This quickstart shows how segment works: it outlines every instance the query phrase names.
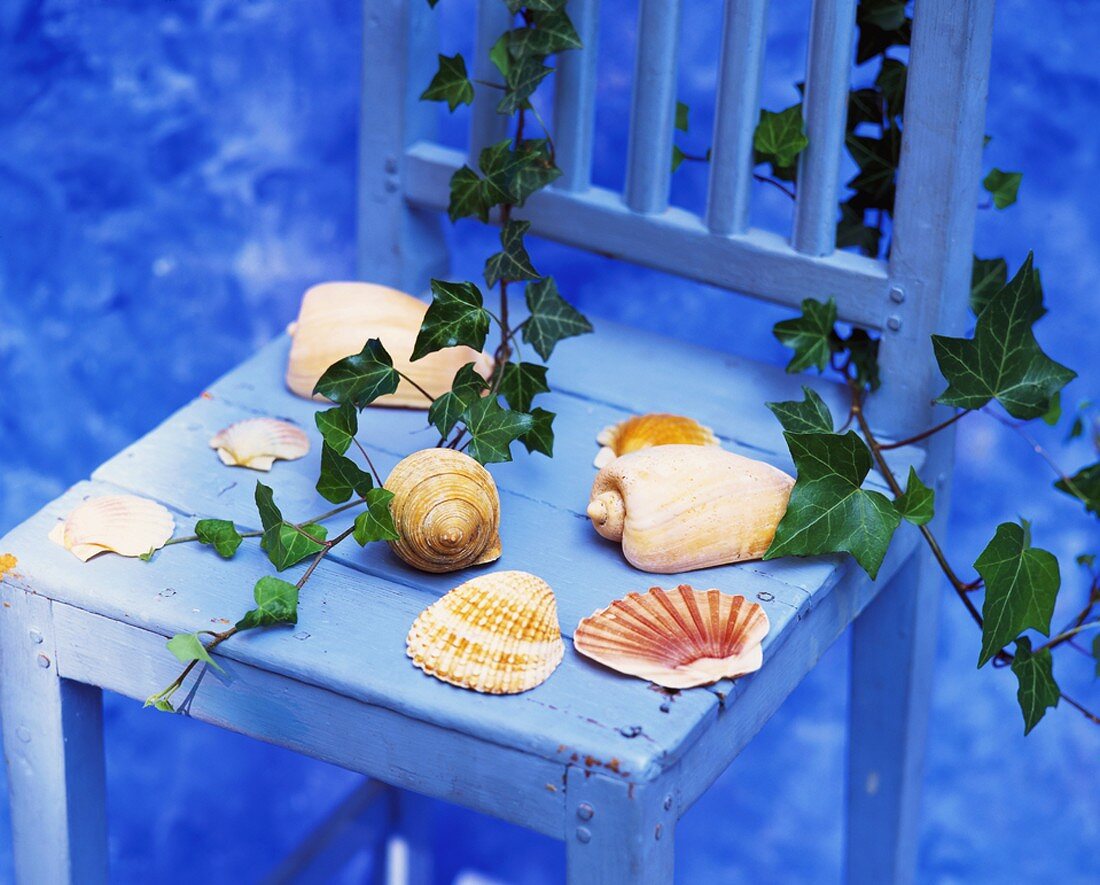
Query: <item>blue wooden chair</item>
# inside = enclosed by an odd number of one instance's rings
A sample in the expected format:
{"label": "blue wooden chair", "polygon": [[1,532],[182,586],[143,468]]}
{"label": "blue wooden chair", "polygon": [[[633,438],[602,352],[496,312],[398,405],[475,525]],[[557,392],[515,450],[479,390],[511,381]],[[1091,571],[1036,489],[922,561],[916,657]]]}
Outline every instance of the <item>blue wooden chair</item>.
{"label": "blue wooden chair", "polygon": [[[568,652],[550,681],[519,697],[485,697],[429,679],[405,660],[403,639],[415,614],[459,579],[411,572],[379,545],[326,560],[304,592],[298,628],[235,637],[218,651],[226,673],[205,672],[186,709],[191,716],[347,767],[403,791],[447,799],[566,841],[569,883],[669,883],[677,820],[727,766],[846,627],[853,623],[847,876],[854,883],[905,881],[912,877],[938,583],[912,533],[900,533],[876,584],[844,556],[745,564],[695,573],[683,579],[759,599],[772,621],[761,671],[739,681],[667,696]],[[597,0],[572,0],[569,8],[588,49],[562,57],[554,120],[563,178],[523,210],[537,234],[790,306],[809,296],[836,298],[841,318],[882,333],[883,398],[873,404],[874,422],[894,439],[932,424],[933,366],[928,335],[961,330],[968,286],[992,24],[992,0],[917,0],[892,251],[888,264],[834,250],[834,232],[855,0],[815,0],[804,104],[810,146],[800,160],[798,200],[791,237],[748,228],[753,127],[757,116],[766,0],[726,0],[707,213],[702,218],[668,205],[679,0],[641,0],[625,193],[590,187]],[[45,539],[50,526],[84,498],[122,488],[158,499],[176,511],[183,526],[196,516],[221,516],[255,528],[251,477],[220,466],[206,445],[214,430],[256,412],[287,417],[312,430],[312,405],[285,392],[281,380],[288,342],[280,338],[0,542],[19,562],[1,582],[2,716],[18,876],[25,883],[95,882],[107,878],[101,688],[141,700],[177,674],[163,637],[242,611],[267,561],[253,546],[228,564],[191,544],[163,551],[148,565],[107,555],[85,565]],[[526,458],[494,471],[502,493],[504,568],[532,569],[555,587],[567,638],[582,616],[655,578],[632,571],[583,519],[596,430],[628,414],[659,409],[685,411],[713,426],[730,448],[789,467],[785,446],[764,401],[796,398],[801,381],[775,369],[601,322],[597,334],[567,344],[554,366],[558,453],[554,459]],[[447,271],[439,214],[464,155],[431,141],[435,109],[418,104],[434,42],[432,18],[423,0],[366,0],[365,94],[361,147],[362,276],[422,292],[429,275]],[[383,472],[411,449],[432,442],[421,413],[374,410],[364,425]],[[277,465],[270,477],[285,511],[303,516],[316,511],[316,443],[311,458]],[[396,815],[378,813],[407,836],[411,877],[426,877],[425,838],[404,792]],[[950,450],[898,450],[899,463],[919,463],[945,499]],[[480,0],[478,77],[492,76],[484,60],[491,39],[505,28],[499,0]],[[500,137],[502,121],[487,101],[473,107],[470,153]],[[813,382],[837,413],[846,408],[842,391]],[[309,857],[298,856],[287,872],[307,870]],[[376,96],[404,96],[383,108]]]}

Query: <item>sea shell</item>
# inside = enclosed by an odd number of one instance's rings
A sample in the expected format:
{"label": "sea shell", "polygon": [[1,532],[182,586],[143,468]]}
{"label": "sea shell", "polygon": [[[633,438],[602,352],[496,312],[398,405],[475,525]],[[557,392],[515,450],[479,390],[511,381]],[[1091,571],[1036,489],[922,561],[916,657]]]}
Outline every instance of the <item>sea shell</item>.
{"label": "sea shell", "polygon": [[136,557],[161,548],[171,538],[175,526],[173,517],[167,509],[154,501],[131,495],[111,495],[87,500],[72,511],[66,520],[57,524],[49,533],[49,539],[66,548],[84,562],[101,553],[111,551],[123,556]]}
{"label": "sea shell", "polygon": [[448,572],[494,561],[501,556],[499,496],[493,478],[483,466],[466,454],[447,448],[429,448],[410,454],[396,465],[385,482],[385,488],[394,494],[391,510],[399,539],[389,542],[396,555],[419,570],[436,573]]}
{"label": "sea shell", "polygon": [[605,538],[622,542],[624,556],[635,568],[654,573],[675,573],[761,557],[770,545],[777,526],[785,512],[794,479],[772,466],[712,446],[662,445],[619,456],[596,475],[587,512],[597,532]]}
{"label": "sea shell", "polygon": [[302,457],[309,452],[310,445],[308,437],[299,427],[286,421],[263,417],[239,421],[222,430],[210,440],[210,446],[216,449],[221,462],[229,466],[241,466],[268,472],[276,459],[294,460]]}
{"label": "sea shell", "polygon": [[648,447],[672,444],[707,445],[719,446],[720,442],[711,429],[688,417],[661,413],[653,413],[629,418],[616,424],[605,427],[597,437],[597,442],[602,446],[594,461],[594,466],[602,468],[619,456]]}
{"label": "sea shell", "polygon": [[[477,371],[487,379],[492,375],[492,357],[464,346],[446,348],[412,362],[410,356],[427,308],[426,304],[413,296],[381,285],[357,282],[330,282],[311,287],[303,297],[297,321],[288,328],[292,341],[286,375],[287,387],[298,395],[309,399],[320,376],[334,363],[347,356],[359,353],[368,339],[379,338],[392,358],[395,367],[436,398],[450,389],[456,373],[463,365],[473,362]],[[427,409],[430,401],[408,381],[402,379],[395,393],[377,398],[372,404],[417,409]]]}
{"label": "sea shell", "polygon": [[631,593],[581,621],[573,635],[576,651],[617,671],[646,679],[668,689],[680,689],[704,685],[756,671],[763,664],[761,643],[769,628],[768,617],[760,605],[715,589],[697,590],[688,585],[681,585],[669,593],[656,586],[644,594]]}
{"label": "sea shell", "polygon": [[550,587],[538,577],[521,571],[504,571],[476,577],[453,589],[422,612],[412,626],[407,638],[407,653],[417,667],[445,682],[488,694],[512,694],[530,690],[545,681],[562,660],[564,648],[558,621],[555,597]]}

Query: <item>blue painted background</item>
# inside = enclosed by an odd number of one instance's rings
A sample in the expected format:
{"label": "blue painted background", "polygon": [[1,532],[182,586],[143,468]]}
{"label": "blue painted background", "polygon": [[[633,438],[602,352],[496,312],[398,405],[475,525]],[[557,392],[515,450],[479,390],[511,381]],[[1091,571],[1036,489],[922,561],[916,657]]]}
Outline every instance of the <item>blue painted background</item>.
{"label": "blue painted background", "polygon": [[[352,275],[359,13],[354,0],[182,0],[172,3],[5,0],[0,15],[0,531],[10,527],[164,417],[286,325],[308,283]],[[1097,770],[1100,730],[1062,709],[1024,741],[1009,673],[973,670],[977,647],[973,626],[945,591],[925,794],[920,879],[939,882],[1087,881],[1100,837]],[[1096,116],[1100,106],[1100,54],[1081,50],[1100,43],[1100,20],[1087,0],[1041,4],[1004,0],[999,5],[987,161],[1025,174],[1019,207],[1007,213],[981,212],[978,251],[1017,263],[1034,247],[1052,311],[1039,330],[1043,344],[1083,374],[1067,393],[1071,402],[1096,394],[1100,215],[1091,184],[1098,170]],[[107,705],[112,861],[117,881],[250,881],[272,865],[357,779],[350,774],[192,722],[147,713],[113,697]],[[685,819],[678,835],[681,882],[835,881],[839,875],[847,652],[842,640],[716,786]],[[784,357],[767,330],[781,311],[657,274],[540,243],[531,250],[584,310],[776,361]],[[961,425],[959,484],[950,547],[965,564],[1000,521],[1022,513],[1034,519],[1036,539],[1064,558],[1097,545],[1095,525],[1046,490],[1051,477],[1020,440],[979,415]],[[468,870],[506,882],[554,883],[564,869],[560,845],[439,805],[440,883]],[[597,183],[620,185],[631,62],[632,2],[607,0],[601,50]],[[695,0],[686,13],[681,94],[694,108],[687,146],[706,147],[719,1]],[[792,103],[804,68],[806,0],[774,5],[763,104],[775,110]],[[455,271],[477,275],[490,240],[472,223],[451,235],[468,257]],[[1074,655],[1056,663],[1064,686],[1098,702],[1087,661]],[[463,48],[470,0],[441,3],[448,47]],[[791,212],[782,195],[760,188],[754,221],[782,228]],[[675,180],[675,201],[697,208],[705,189],[704,170],[687,166]],[[1092,457],[1086,442],[1063,447],[1060,430],[1040,434],[1068,467]],[[11,878],[6,807],[0,811],[0,882]],[[1066,613],[1078,603],[1084,582],[1066,565]],[[462,119],[446,122],[447,137],[458,138]]]}

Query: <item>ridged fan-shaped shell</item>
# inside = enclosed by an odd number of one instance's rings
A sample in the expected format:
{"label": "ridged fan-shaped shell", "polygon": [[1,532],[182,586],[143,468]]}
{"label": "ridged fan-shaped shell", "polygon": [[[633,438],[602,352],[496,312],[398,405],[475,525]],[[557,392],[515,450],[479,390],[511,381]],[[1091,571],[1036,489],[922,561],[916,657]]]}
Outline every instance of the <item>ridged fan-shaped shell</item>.
{"label": "ridged fan-shaped shell", "polygon": [[656,586],[643,594],[631,593],[581,621],[574,634],[575,650],[617,671],[646,679],[668,689],[680,689],[705,685],[758,670],[762,664],[762,641],[769,629],[768,617],[760,605],[715,589],[698,590],[684,584],[669,593]]}
{"label": "ridged fan-shaped shell", "polygon": [[557,616],[556,600],[550,587],[538,577],[521,571],[503,571],[474,578],[458,586],[427,608],[417,617],[407,637],[407,653],[417,667],[445,682],[488,694],[512,694],[530,690],[545,681],[562,660],[564,648]]}
{"label": "ridged fan-shaped shell", "polygon": [[215,449],[222,462],[229,466],[240,466],[262,471],[269,471],[276,459],[293,460],[303,457],[310,449],[309,439],[299,427],[286,421],[264,417],[260,417],[236,422],[217,433],[210,441],[210,446]]}
{"label": "ridged fan-shaped shell", "polygon": [[[456,373],[465,364],[473,362],[477,371],[488,379],[492,372],[492,357],[464,346],[450,347],[430,354],[414,362],[409,359],[428,305],[405,292],[379,285],[360,282],[328,282],[311,287],[303,296],[297,321],[288,328],[292,338],[286,376],[287,387],[297,395],[311,399],[316,382],[330,366],[344,357],[359,353],[369,339],[378,338],[392,358],[395,368],[436,398],[450,389]],[[427,409],[431,402],[404,378],[394,393],[377,398],[372,405],[420,409]]]}
{"label": "ridged fan-shaped shell", "polygon": [[594,461],[594,466],[602,468],[619,456],[635,451],[655,446],[675,444],[706,446],[719,446],[720,442],[711,429],[688,417],[662,413],[654,413],[632,417],[604,428],[596,438],[601,447]]}
{"label": "ridged fan-shaped shell", "polygon": [[122,556],[137,557],[161,548],[172,536],[175,526],[173,517],[167,509],[154,501],[131,495],[113,495],[89,499],[74,509],[64,521],[57,524],[49,534],[49,538],[67,549],[84,562],[103,552],[114,552]]}

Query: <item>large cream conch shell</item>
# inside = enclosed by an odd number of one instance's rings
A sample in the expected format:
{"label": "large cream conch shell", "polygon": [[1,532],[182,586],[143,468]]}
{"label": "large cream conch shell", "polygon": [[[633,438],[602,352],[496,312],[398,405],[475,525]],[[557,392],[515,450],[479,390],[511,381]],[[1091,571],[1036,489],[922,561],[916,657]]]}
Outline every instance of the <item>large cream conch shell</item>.
{"label": "large cream conch shell", "polygon": [[494,561],[501,556],[499,496],[493,478],[483,466],[466,454],[447,448],[430,448],[413,453],[396,464],[385,483],[385,488],[394,494],[391,510],[399,539],[389,542],[396,555],[419,570],[436,573],[448,572]]}
{"label": "large cream conch shell", "polygon": [[760,558],[769,547],[786,509],[794,479],[775,467],[711,446],[661,445],[621,456],[599,471],[594,481],[587,512],[597,532],[605,538],[622,542],[623,555],[635,568],[654,573],[674,573]]}
{"label": "large cream conch shell", "polygon": [[769,629],[768,617],[760,605],[713,589],[697,590],[686,584],[668,592],[656,586],[644,594],[632,593],[581,621],[574,634],[575,650],[617,671],[649,680],[665,688],[680,689],[711,684],[721,679],[732,678],[758,670],[762,664],[762,641]]}
{"label": "large cream conch shell", "polygon": [[424,610],[416,619],[407,637],[407,653],[417,667],[445,682],[484,693],[511,694],[526,691],[544,682],[563,659],[564,647],[558,621],[555,597],[550,587],[536,576],[518,571],[503,571],[477,577],[458,586]]}
{"label": "large cream conch shell", "polygon": [[688,417],[661,413],[632,416],[616,424],[605,427],[596,438],[601,447],[594,461],[594,466],[602,468],[619,456],[653,446],[673,444],[704,445],[719,446],[720,442],[711,429]]}
{"label": "large cream conch shell", "polygon": [[272,418],[261,417],[236,422],[217,433],[210,441],[210,446],[216,450],[221,461],[228,466],[240,466],[262,471],[269,471],[276,459],[294,460],[302,457],[309,452],[310,445],[308,437],[299,427],[286,421]]}
{"label": "large cream conch shell", "polygon": [[[413,296],[381,285],[356,282],[330,282],[312,286],[303,297],[297,322],[288,327],[292,340],[286,376],[287,387],[297,395],[310,398],[321,375],[333,364],[343,358],[360,352],[367,340],[378,337],[392,358],[395,367],[435,398],[450,389],[456,373],[463,365],[473,362],[476,370],[488,379],[492,372],[492,357],[464,346],[446,348],[412,362],[410,356],[427,308],[426,304]],[[426,409],[431,402],[408,381],[402,379],[396,391],[374,401],[373,405]]]}
{"label": "large cream conch shell", "polygon": [[64,521],[55,525],[48,535],[49,539],[64,547],[83,562],[101,553],[110,552],[129,557],[136,557],[148,554],[162,547],[171,538],[175,526],[173,517],[167,509],[154,501],[131,495],[112,495],[89,499],[74,509]]}

